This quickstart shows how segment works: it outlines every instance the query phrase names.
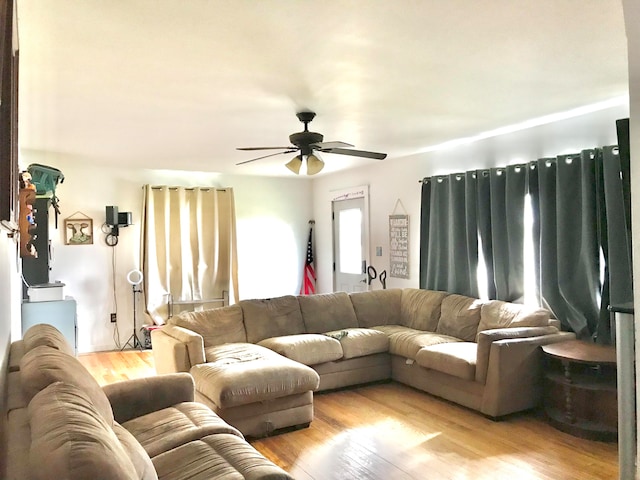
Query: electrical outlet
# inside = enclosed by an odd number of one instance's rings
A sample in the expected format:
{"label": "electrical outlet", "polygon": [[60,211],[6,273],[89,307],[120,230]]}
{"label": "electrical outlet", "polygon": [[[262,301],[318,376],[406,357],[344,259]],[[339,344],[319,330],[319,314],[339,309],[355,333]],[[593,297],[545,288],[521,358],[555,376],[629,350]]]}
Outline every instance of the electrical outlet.
{"label": "electrical outlet", "polygon": [[111,313],[110,315],[110,319],[111,323],[116,323],[117,321],[117,317],[116,313]]}

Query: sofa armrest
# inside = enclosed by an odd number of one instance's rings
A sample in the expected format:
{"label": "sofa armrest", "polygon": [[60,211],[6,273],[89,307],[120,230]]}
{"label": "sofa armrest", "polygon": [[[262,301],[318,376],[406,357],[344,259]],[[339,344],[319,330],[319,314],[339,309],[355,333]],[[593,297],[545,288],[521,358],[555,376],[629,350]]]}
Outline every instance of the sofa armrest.
{"label": "sofa armrest", "polygon": [[549,325],[552,326],[556,327],[559,330],[561,330],[561,321],[555,318],[550,318],[549,321]]}
{"label": "sofa armrest", "polygon": [[184,402],[194,401],[195,386],[192,377],[186,373],[174,373],[152,377],[117,382],[104,386],[103,390],[111,403],[115,419],[119,424],[137,417]]}
{"label": "sofa armrest", "polygon": [[491,346],[493,342],[508,339],[536,337],[546,335],[555,334],[559,332],[557,328],[549,326],[543,327],[522,327],[504,328],[485,330],[478,333],[477,340],[476,375],[476,381],[484,384],[486,381]]}
{"label": "sofa armrest", "polygon": [[542,369],[543,362],[541,346],[548,344],[576,339],[575,333],[565,332],[559,332],[546,335],[532,337],[503,339],[492,342],[490,348],[489,361],[481,410],[485,415],[496,417],[538,406],[541,397]]}
{"label": "sofa armrest", "polygon": [[152,348],[155,364],[156,372],[160,374],[180,372],[188,372],[192,366],[205,362],[204,343],[203,337],[197,333],[185,328],[173,325],[166,325],[162,328],[151,331],[152,341]]}

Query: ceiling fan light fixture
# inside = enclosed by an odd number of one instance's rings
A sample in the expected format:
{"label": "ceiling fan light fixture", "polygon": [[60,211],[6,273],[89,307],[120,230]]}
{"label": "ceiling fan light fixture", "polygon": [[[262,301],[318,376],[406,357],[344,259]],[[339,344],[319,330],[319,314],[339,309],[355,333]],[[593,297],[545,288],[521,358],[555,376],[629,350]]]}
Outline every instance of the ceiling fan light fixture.
{"label": "ceiling fan light fixture", "polygon": [[313,154],[307,155],[307,175],[314,175],[320,172],[324,167],[324,162],[320,158]]}
{"label": "ceiling fan light fixture", "polygon": [[302,157],[301,155],[297,155],[290,161],[286,164],[285,165],[289,170],[296,174],[299,174],[302,163]]}
{"label": "ceiling fan light fixture", "polygon": [[306,167],[303,172],[309,175],[314,175],[320,172],[324,167],[324,161],[312,152],[317,151],[327,153],[381,160],[387,157],[386,153],[373,152],[353,149],[354,145],[339,141],[324,142],[324,136],[320,133],[309,131],[308,124],[315,118],[315,113],[310,111],[297,112],[297,117],[304,125],[304,130],[289,135],[290,146],[278,147],[238,147],[237,150],[249,151],[262,150],[282,150],[281,152],[264,155],[237,163],[236,165],[242,165],[281,154],[289,154],[293,152],[298,152],[297,156],[284,165],[292,172],[299,176],[303,161],[306,160]]}

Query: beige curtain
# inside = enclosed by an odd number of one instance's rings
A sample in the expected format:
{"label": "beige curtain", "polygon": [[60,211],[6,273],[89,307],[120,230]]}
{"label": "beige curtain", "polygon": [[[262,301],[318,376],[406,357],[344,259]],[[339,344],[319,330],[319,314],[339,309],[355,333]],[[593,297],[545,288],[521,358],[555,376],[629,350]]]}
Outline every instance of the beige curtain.
{"label": "beige curtain", "polygon": [[168,317],[168,299],[170,294],[175,301],[205,301],[223,297],[223,291],[228,292],[230,301],[238,302],[237,258],[234,197],[232,189],[171,187],[145,185],[144,190],[141,249],[146,311],[155,324],[164,324]]}

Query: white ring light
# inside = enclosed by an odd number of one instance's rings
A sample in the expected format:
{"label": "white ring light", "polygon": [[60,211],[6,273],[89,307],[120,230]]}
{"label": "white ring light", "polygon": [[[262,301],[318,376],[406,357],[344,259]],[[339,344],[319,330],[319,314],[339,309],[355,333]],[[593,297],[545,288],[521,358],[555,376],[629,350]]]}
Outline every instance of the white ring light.
{"label": "white ring light", "polygon": [[140,284],[143,280],[143,275],[141,271],[136,269],[134,269],[129,272],[127,276],[127,280],[131,285],[135,286]]}

